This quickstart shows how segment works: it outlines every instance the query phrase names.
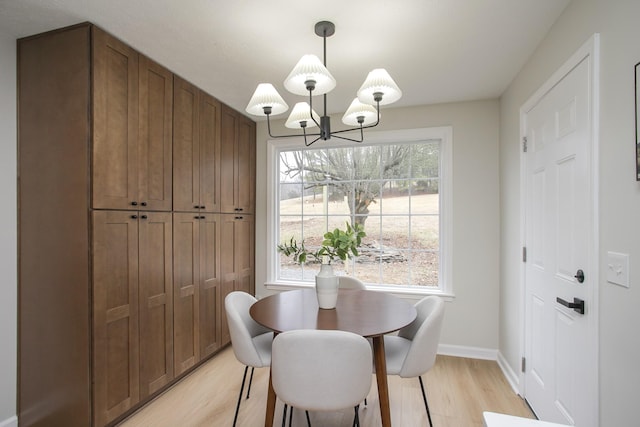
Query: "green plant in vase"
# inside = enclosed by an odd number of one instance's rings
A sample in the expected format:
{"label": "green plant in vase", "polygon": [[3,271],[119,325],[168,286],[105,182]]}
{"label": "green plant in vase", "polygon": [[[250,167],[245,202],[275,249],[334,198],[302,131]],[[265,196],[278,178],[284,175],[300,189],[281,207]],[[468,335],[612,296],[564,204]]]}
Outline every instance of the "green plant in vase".
{"label": "green plant in vase", "polygon": [[322,260],[334,261],[337,257],[344,262],[350,256],[359,256],[358,249],[362,245],[362,240],[366,235],[362,225],[358,224],[351,226],[349,222],[345,222],[346,226],[345,231],[338,228],[327,232],[323,236],[322,246],[319,249],[312,251],[306,248],[303,240],[299,243],[292,237],[289,241],[277,246],[278,252],[290,257],[297,263],[302,264],[306,262],[311,258],[318,262],[327,263]]}

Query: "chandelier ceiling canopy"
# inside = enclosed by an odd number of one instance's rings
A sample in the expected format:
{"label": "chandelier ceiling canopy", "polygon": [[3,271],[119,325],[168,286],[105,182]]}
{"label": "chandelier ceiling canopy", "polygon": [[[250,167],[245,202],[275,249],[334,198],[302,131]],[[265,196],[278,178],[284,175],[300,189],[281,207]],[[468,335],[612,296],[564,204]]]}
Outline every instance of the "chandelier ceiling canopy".
{"label": "chandelier ceiling canopy", "polygon": [[[380,121],[380,106],[390,104],[399,100],[403,93],[385,69],[375,69],[370,72],[343,116],[342,122],[351,128],[331,131],[330,118],[327,114],[327,93],[336,87],[336,81],[326,67],[326,39],[335,33],[335,25],[325,20],[315,24],[315,33],[323,39],[323,63],[316,55],[304,55],[296,65],[284,81],[284,87],[290,92],[297,95],[308,96],[308,102],[297,102],[285,124],[287,128],[303,130],[301,134],[274,135],[271,131],[270,116],[285,113],[289,107],[271,83],[259,83],[245,110],[250,114],[258,116],[266,115],[269,135],[273,138],[304,137],[305,145],[308,146],[321,139],[328,140],[332,137],[361,143],[364,139],[363,129],[370,128],[378,125]],[[324,109],[323,116],[319,116],[313,109],[313,96],[324,95],[323,105]],[[359,130],[360,134],[358,139],[346,137],[338,134]],[[315,133],[307,133],[307,128],[317,127],[319,131]]]}

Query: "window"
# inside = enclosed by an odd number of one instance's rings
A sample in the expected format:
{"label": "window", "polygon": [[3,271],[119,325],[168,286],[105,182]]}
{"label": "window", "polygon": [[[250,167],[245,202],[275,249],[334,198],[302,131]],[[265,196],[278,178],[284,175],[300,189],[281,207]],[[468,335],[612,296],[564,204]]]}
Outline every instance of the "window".
{"label": "window", "polygon": [[451,127],[368,133],[361,144],[340,141],[320,141],[307,148],[299,141],[269,141],[269,158],[268,173],[272,180],[269,197],[269,247],[274,249],[269,261],[269,276],[272,282],[282,285],[312,283],[320,265],[311,261],[301,266],[275,251],[277,244],[292,238],[311,249],[319,246],[326,231],[345,227],[345,222],[362,224],[367,234],[360,249],[360,257],[333,266],[337,274],[352,274],[372,287],[391,288],[396,291],[423,293],[432,292],[451,293],[448,270],[450,266]]}

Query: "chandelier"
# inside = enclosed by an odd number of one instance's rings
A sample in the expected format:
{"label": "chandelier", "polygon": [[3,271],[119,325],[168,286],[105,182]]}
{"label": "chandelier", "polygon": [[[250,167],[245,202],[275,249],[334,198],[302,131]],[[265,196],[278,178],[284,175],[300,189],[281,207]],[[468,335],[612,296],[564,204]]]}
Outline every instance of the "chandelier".
{"label": "chandelier", "polygon": [[[294,94],[309,97],[309,102],[297,102],[285,124],[286,128],[301,129],[302,133],[282,135],[274,135],[271,131],[270,116],[285,113],[289,107],[271,83],[260,83],[250,100],[246,110],[249,114],[259,116],[266,115],[269,135],[272,138],[304,137],[305,146],[309,146],[320,139],[328,140],[332,137],[361,143],[364,139],[363,129],[378,126],[380,119],[380,106],[390,104],[400,99],[402,92],[385,69],[375,69],[369,73],[365,81],[357,92],[357,96],[352,102],[342,118],[342,122],[351,128],[331,131],[330,118],[327,114],[327,93],[336,87],[336,81],[326,67],[326,39],[335,33],[335,27],[332,22],[322,21],[315,24],[315,33],[323,39],[323,63],[314,55],[304,55],[284,81],[285,89]],[[324,110],[322,118],[313,110],[313,96],[324,95]],[[346,137],[338,134],[360,130],[360,139]],[[307,128],[319,127],[317,133],[307,133]]]}

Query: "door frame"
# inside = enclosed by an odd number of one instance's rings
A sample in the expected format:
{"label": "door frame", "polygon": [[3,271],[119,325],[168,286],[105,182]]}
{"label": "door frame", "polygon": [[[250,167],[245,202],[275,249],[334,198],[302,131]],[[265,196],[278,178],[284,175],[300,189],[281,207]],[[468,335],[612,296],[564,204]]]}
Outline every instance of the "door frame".
{"label": "door frame", "polygon": [[[591,158],[588,166],[590,205],[592,210],[591,227],[588,238],[589,246],[586,270],[593,279],[588,294],[587,309],[589,313],[588,322],[590,337],[588,344],[588,361],[591,368],[589,381],[592,401],[590,418],[599,420],[599,285],[600,278],[599,265],[599,103],[599,83],[600,79],[599,60],[599,34],[595,33],[541,86],[535,92],[520,108],[520,243],[522,248],[526,248],[526,222],[527,218],[526,201],[526,184],[527,156],[523,149],[527,113],[555,86],[580,63],[586,60],[589,64],[590,108],[589,116],[591,129],[591,137],[588,148]],[[521,332],[520,353],[523,358],[526,353],[526,267],[525,262],[520,262],[520,289],[521,293],[519,322]],[[519,395],[525,397],[526,386],[524,371],[519,369]]]}

